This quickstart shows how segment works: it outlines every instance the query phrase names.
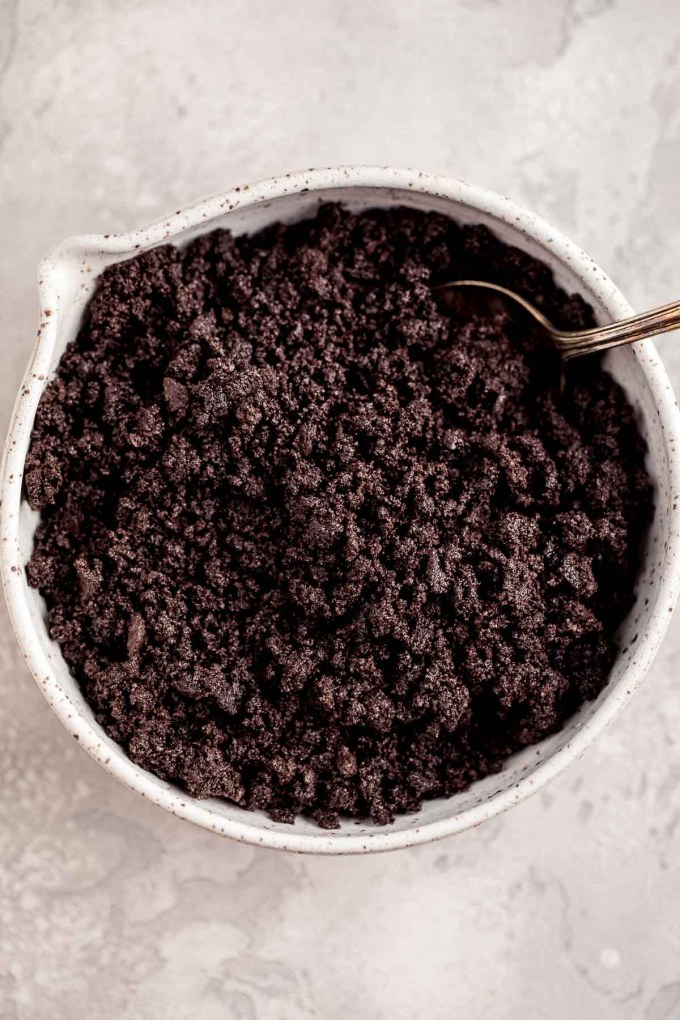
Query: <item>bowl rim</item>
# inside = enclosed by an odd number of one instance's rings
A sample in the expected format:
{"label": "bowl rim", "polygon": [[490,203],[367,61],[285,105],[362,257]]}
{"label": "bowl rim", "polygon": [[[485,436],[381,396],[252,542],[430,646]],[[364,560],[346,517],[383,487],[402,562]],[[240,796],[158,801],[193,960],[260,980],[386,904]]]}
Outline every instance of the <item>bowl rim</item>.
{"label": "bowl rim", "polygon": [[[568,741],[511,786],[491,794],[484,801],[444,818],[397,830],[378,827],[371,834],[341,835],[322,829],[313,834],[297,832],[293,823],[287,830],[262,828],[253,812],[252,823],[217,816],[206,801],[198,800],[134,764],[122,749],[105,741],[71,701],[59,682],[49,653],[43,648],[31,618],[21,555],[19,519],[24,464],[35,414],[57,337],[60,264],[78,254],[129,256],[177,237],[192,228],[208,224],[226,211],[268,202],[290,194],[341,188],[376,188],[418,193],[451,200],[513,226],[540,245],[558,261],[575,269],[612,317],[626,317],[633,310],[619,290],[587,254],[545,220],[495,192],[457,178],[383,166],[340,166],[299,171],[237,187],[194,203],[145,227],[124,234],[80,235],[68,239],[41,261],[39,271],[40,317],[38,334],[14,408],[3,454],[0,521],[0,567],[10,617],[25,660],[40,689],[69,732],[100,764],[124,785],[181,818],[241,842],[290,851],[323,854],[348,854],[387,851],[433,841],[478,825],[529,797],[577,759],[631,697],[650,665],[666,632],[680,587],[680,509],[677,499],[668,524],[670,535],[666,572],[659,578],[655,607],[635,655],[614,686],[608,689],[596,709]],[[670,486],[680,494],[680,412],[664,368],[651,341],[635,344],[633,351],[653,398],[664,434]]]}

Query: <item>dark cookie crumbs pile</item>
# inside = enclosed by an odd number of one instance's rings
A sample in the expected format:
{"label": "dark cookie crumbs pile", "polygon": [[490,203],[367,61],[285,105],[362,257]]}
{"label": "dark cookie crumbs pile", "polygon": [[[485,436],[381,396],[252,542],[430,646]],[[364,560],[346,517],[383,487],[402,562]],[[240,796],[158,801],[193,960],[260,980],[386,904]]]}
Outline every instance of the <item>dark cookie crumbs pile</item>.
{"label": "dark cookie crumbs pile", "polygon": [[402,209],[354,215],[329,205],[314,220],[241,239],[219,230],[181,250],[167,245],[104,272],[78,338],[68,349],[40,404],[25,479],[28,501],[43,514],[27,576],[46,598],[50,629],[105,730],[141,765],[200,796],[215,795],[288,821],[302,812],[331,827],[343,815],[369,816],[380,824],[434,796],[450,795],[500,767],[510,752],[559,729],[573,710],[604,687],[614,654],[613,631],[631,605],[639,539],[651,513],[651,490],[643,466],[644,446],[623,393],[592,358],[576,366],[561,397],[553,356],[535,347],[504,317],[448,318],[437,309],[428,284],[454,277],[486,277],[518,289],[565,327],[591,323],[589,306],[557,289],[546,266],[495,239],[488,230]]}

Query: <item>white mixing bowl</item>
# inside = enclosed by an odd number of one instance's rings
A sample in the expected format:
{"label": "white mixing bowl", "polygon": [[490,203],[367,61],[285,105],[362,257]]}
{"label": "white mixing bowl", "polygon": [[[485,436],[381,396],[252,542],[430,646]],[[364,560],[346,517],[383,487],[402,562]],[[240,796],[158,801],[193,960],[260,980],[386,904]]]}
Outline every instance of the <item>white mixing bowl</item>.
{"label": "white mixing bowl", "polygon": [[497,195],[459,180],[381,167],[346,167],[305,171],[235,189],[179,211],[150,227],[125,235],[82,236],[68,240],[40,265],[40,330],[14,411],[6,447],[2,478],[1,551],[2,576],[13,625],[30,670],[57,715],[82,746],[122,783],[178,816],[237,840],[286,850],[325,853],[358,853],[388,850],[437,839],[473,826],[523,800],[577,758],[629,698],[648,669],[668,625],[678,590],[680,570],[680,416],[669,381],[651,341],[613,351],[607,356],[607,368],[626,390],[649,448],[648,468],[655,486],[655,516],[644,547],[635,606],[619,632],[621,648],[608,684],[595,701],[584,704],[563,731],[514,755],[500,774],[489,776],[452,798],[427,801],[417,813],[401,816],[384,828],[367,821],[346,820],[338,830],[327,831],[302,818],[293,824],[274,822],[262,812],[250,812],[224,801],[195,799],[134,764],[97,724],[56,644],[48,637],[44,601],[26,582],[25,570],[38,517],[22,498],[22,476],[37,404],[67,344],[76,336],[85,306],[94,291],[98,274],[109,265],[169,241],[181,244],[220,226],[237,233],[252,232],[276,220],[290,221],[310,216],[321,202],[337,201],[353,209],[400,205],[447,214],[460,222],[486,223],[503,241],[519,246],[549,264],[562,287],[580,292],[593,306],[601,323],[632,314],[629,304],[591,259],[546,222]]}

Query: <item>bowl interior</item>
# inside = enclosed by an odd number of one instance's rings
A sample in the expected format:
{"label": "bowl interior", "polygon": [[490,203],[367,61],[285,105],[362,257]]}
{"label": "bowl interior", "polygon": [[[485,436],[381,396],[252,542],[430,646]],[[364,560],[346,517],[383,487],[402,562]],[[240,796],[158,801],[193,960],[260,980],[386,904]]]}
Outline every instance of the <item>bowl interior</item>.
{"label": "bowl interior", "polygon": [[[338,851],[349,838],[354,845],[359,837],[367,850],[375,839],[386,846],[391,835],[419,830],[449,820],[455,815],[462,829],[470,812],[513,787],[554,756],[587,727],[604,700],[626,687],[628,670],[644,642],[638,643],[654,613],[659,579],[664,570],[672,502],[666,444],[662,424],[648,379],[641,366],[645,355],[623,348],[609,354],[607,367],[625,389],[637,413],[641,430],[649,446],[648,467],[655,486],[655,517],[646,540],[637,588],[637,603],[620,630],[621,649],[608,686],[596,701],[585,704],[562,732],[513,756],[500,774],[486,778],[453,798],[428,801],[417,813],[399,817],[388,827],[378,827],[369,822],[347,820],[332,835],[301,818],[293,825],[274,822],[262,812],[250,812],[217,800],[197,801],[135,766],[99,727],[54,642],[47,635],[44,603],[38,592],[25,586],[26,605],[34,633],[64,696],[49,696],[66,725],[89,729],[96,739],[88,748],[122,780],[167,807],[217,831],[229,830],[231,823],[240,822],[241,832],[229,834],[257,842],[272,842],[271,834],[303,836],[309,850],[314,842],[331,840]],[[500,219],[483,208],[446,197],[399,188],[353,186],[298,192],[223,211],[179,233],[173,240],[182,244],[201,234],[219,227],[228,227],[235,233],[252,232],[276,220],[291,221],[311,216],[321,202],[338,201],[353,210],[400,205],[441,212],[461,222],[484,222],[505,242],[517,245],[551,265],[559,284],[570,291],[578,290],[594,307],[599,321],[608,322],[617,311],[603,302],[595,273],[583,274],[583,265],[567,256],[560,257],[524,231],[522,222]],[[51,276],[48,298],[57,304],[57,337],[43,370],[46,379],[53,373],[66,345],[73,339],[101,269],[137,252],[101,250],[88,239],[66,245],[49,269]],[[37,517],[23,501],[19,512],[20,552],[23,564],[29,558]],[[156,239],[139,247],[140,252],[159,243]]]}

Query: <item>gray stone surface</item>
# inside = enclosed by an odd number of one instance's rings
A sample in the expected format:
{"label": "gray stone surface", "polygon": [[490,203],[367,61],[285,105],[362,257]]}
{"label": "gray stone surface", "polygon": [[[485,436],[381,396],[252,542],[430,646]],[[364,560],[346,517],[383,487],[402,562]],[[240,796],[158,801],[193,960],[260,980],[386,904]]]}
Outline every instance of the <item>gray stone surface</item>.
{"label": "gray stone surface", "polygon": [[[70,1020],[78,1016],[155,1020],[345,1020],[572,1018],[663,1020],[680,1016],[680,625],[677,619],[640,694],[591,751],[547,790],[502,818],[440,844],[371,859],[305,859],[237,846],[168,816],[116,785],[63,731],[26,672],[3,609],[0,622],[0,1012],[2,1020]],[[52,244],[73,233],[124,230],[225,186],[288,169],[335,162],[386,162],[461,175],[507,193],[554,221],[593,255],[639,308],[680,296],[680,8],[675,0],[261,0],[180,3],[176,0],[0,0],[0,415],[4,429],[36,326],[36,261]],[[680,338],[659,345],[677,388],[680,383]]]}

